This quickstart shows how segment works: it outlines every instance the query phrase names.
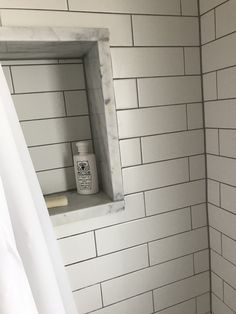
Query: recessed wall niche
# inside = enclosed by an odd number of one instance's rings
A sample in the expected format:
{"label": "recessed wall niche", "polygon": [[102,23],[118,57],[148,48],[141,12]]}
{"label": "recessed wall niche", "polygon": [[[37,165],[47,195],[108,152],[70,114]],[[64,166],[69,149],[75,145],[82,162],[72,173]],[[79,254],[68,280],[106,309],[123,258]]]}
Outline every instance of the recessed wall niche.
{"label": "recessed wall niche", "polygon": [[[118,138],[109,43],[108,31],[104,29],[58,28],[28,28],[1,27],[0,32],[0,58],[31,157],[44,195],[66,191],[69,201],[68,208],[56,209],[54,213],[69,211],[111,202],[124,201]],[[74,143],[80,140],[89,140],[96,155],[101,193],[97,195],[79,197],[75,191],[75,183],[72,154],[76,152]]]}

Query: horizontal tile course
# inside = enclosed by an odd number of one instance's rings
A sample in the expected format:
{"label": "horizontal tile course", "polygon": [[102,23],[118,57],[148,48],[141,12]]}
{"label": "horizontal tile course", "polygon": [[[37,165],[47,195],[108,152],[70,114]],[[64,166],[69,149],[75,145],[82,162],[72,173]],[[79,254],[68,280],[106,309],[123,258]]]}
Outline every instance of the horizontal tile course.
{"label": "horizontal tile course", "polygon": [[[73,117],[43,120],[22,122],[21,124],[24,135],[28,146],[33,146],[49,144],[80,140],[90,139],[91,135],[89,119],[87,116],[78,117]],[[44,130],[44,132],[41,131]]]}
{"label": "horizontal tile course", "polygon": [[173,14],[180,15],[180,4],[178,0],[146,0],[144,4],[142,0],[118,0],[114,1],[104,0],[88,0],[85,2],[82,0],[69,0],[69,4],[70,10],[86,11],[90,11],[94,12],[96,11],[100,12],[119,13],[130,13],[153,14]]}
{"label": "horizontal tile course", "polygon": [[227,1],[227,2],[216,9],[216,37],[220,37],[233,32],[236,31],[236,26],[235,15],[236,5],[235,1]]}
{"label": "horizontal tile course", "polygon": [[41,93],[25,94],[11,95],[20,121],[26,120],[41,119],[51,118],[58,117],[64,117],[66,114],[65,110],[65,106],[62,92],[55,92],[51,93]]}
{"label": "horizontal tile course", "polygon": [[139,101],[141,107],[154,106],[175,104],[182,103],[197,102],[201,101],[201,80],[199,76],[180,76],[178,77],[172,77],[150,78],[138,79]]}
{"label": "horizontal tile course", "polygon": [[221,184],[221,206],[225,209],[232,212],[232,213],[236,214],[235,201],[236,203],[236,188],[232,187],[227,185]]}
{"label": "horizontal tile course", "polygon": [[[195,17],[175,17],[153,16],[143,16],[133,15],[133,22],[134,45],[141,46],[197,46],[199,43],[199,38],[198,19]],[[152,30],[155,29],[155,32]]]}
{"label": "horizontal tile course", "polygon": [[132,47],[134,48],[112,48],[111,52],[113,68],[113,77],[116,78],[148,77],[153,76],[184,75],[184,66],[183,53],[182,48],[159,48],[161,47],[153,48],[148,48],[144,47],[138,48]]}
{"label": "horizontal tile course", "polygon": [[184,209],[173,212],[146,218],[139,220],[130,222],[96,231],[96,238],[97,244],[98,254],[104,254],[118,250],[150,241],[155,240],[176,234],[182,232],[190,230],[190,213],[189,209]]}
{"label": "horizontal tile course", "polygon": [[236,267],[221,256],[213,251],[211,253],[211,263],[212,271],[216,273],[218,275],[225,281],[233,287],[236,288]]}
{"label": "horizontal tile course", "polygon": [[209,225],[223,233],[234,239],[236,239],[236,231],[235,226],[236,220],[236,216],[231,213],[221,209],[213,205],[209,204],[208,208],[209,214]]}
{"label": "horizontal tile course", "polygon": [[208,155],[207,159],[208,173],[208,177],[211,179],[224,183],[236,186],[236,160],[223,157],[214,156],[212,155]]}
{"label": "horizontal tile course", "polygon": [[195,314],[196,312],[196,304],[194,299],[193,299],[173,306],[168,308],[161,311],[155,312],[157,314]]}
{"label": "horizontal tile course", "polygon": [[7,1],[9,0],[1,0],[0,3],[0,8],[2,9],[6,8],[21,9],[33,9],[52,10],[67,10],[67,5],[66,0],[33,0],[35,1],[27,0],[23,0],[19,1],[15,0]]}
{"label": "horizontal tile course", "polygon": [[87,313],[91,311],[93,311],[102,307],[102,303],[100,285],[95,285],[90,287],[74,292],[73,295],[78,312],[78,314],[82,314]]}
{"label": "horizontal tile course", "polygon": [[236,113],[236,105],[235,107],[236,101],[234,100],[226,100],[222,101],[218,101],[206,102],[205,105],[205,111],[206,127],[217,128],[236,128],[236,122],[234,118],[234,117]]}
{"label": "horizontal tile course", "polygon": [[196,131],[192,131],[176,133],[160,135],[142,138],[141,140],[142,146],[142,152],[144,164],[146,162],[151,162],[165,160],[175,158],[183,157],[198,154],[204,153],[204,137],[203,130],[198,130]]}
{"label": "horizontal tile course", "polygon": [[222,314],[220,313],[229,314],[233,314],[235,313],[220,300],[213,294],[212,297],[212,310],[214,314]]}
{"label": "horizontal tile course", "polygon": [[148,266],[148,260],[147,245],[137,247],[133,248],[112,254],[100,257],[76,264],[68,266],[66,268],[72,290],[79,289],[91,285],[95,284],[108,279],[126,274]]}
{"label": "horizontal tile course", "polygon": [[211,273],[211,278],[212,292],[222,300],[223,300],[223,280],[215,274],[212,271]]}
{"label": "horizontal tile course", "polygon": [[223,37],[213,42],[211,42],[207,44],[202,47],[202,57],[203,73],[211,71],[217,70],[234,65],[235,65],[236,61],[236,57],[234,53],[235,47],[236,38],[236,34],[234,33],[228,36],[224,37]]}
{"label": "horizontal tile course", "polygon": [[92,232],[84,234],[66,238],[59,240],[59,245],[60,249],[63,259],[65,265],[74,263],[94,257],[96,257],[96,250],[95,245],[94,236]]}
{"label": "horizontal tile course", "polygon": [[184,182],[188,181],[189,177],[188,163],[187,158],[183,158],[167,161],[162,161],[162,162],[143,165],[123,169],[123,177],[124,193],[126,194],[138,192],[170,185]]}
{"label": "horizontal tile course", "polygon": [[189,206],[196,204],[205,202],[206,198],[205,187],[205,183],[203,179],[199,181],[186,183],[173,186],[145,192],[146,206],[147,214],[151,215],[168,211]]}
{"label": "horizontal tile course", "polygon": [[129,299],[123,301],[113,305],[108,306],[100,310],[94,312],[94,314],[121,314],[132,313],[132,312],[136,314],[152,314],[153,312],[153,306],[152,293],[148,292]]}
{"label": "horizontal tile course", "polygon": [[186,130],[186,109],[184,105],[174,106],[152,108],[139,109],[120,111],[117,112],[118,124],[119,135],[120,139],[140,136],[160,134],[160,133],[173,132],[184,130]]}
{"label": "horizontal tile course", "polygon": [[63,27],[81,27],[108,28],[110,32],[110,41],[111,45],[122,46],[132,46],[132,40],[131,25],[130,16],[126,15],[114,14],[103,14],[89,13],[71,12],[41,11],[37,10],[33,11],[27,10],[5,10],[7,9],[1,11],[1,18],[2,26],[44,26],[61,27],[63,24]]}
{"label": "horizontal tile course", "polygon": [[104,301],[104,304],[107,305],[143,292],[153,289],[157,287],[162,286],[171,282],[182,279],[191,275],[193,271],[191,263],[192,263],[192,256],[188,256],[179,259],[145,269],[140,271],[135,274],[129,274],[102,284],[102,288]]}
{"label": "horizontal tile course", "polygon": [[185,255],[190,254],[197,251],[205,249],[208,247],[208,237],[206,228],[202,228],[197,230],[184,233],[179,235],[173,236],[160,240],[149,243],[149,249],[150,261],[151,265],[157,264]]}
{"label": "horizontal tile course", "polygon": [[154,290],[154,301],[156,310],[160,310],[173,305],[194,297],[205,293],[209,291],[209,272],[204,272],[206,273],[199,274],[175,283],[173,283],[164,287]]}
{"label": "horizontal tile course", "polygon": [[13,82],[16,93],[36,92],[45,91],[55,91],[75,89],[84,89],[85,87],[83,68],[81,64],[62,64],[58,65],[40,65],[32,66],[34,65],[24,66],[12,66],[11,71],[12,69]]}

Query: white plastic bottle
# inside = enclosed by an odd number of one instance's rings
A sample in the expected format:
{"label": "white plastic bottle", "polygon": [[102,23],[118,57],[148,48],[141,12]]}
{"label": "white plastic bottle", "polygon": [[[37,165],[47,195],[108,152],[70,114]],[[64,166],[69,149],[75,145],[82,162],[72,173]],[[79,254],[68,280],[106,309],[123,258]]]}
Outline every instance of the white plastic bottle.
{"label": "white plastic bottle", "polygon": [[97,171],[95,155],[93,153],[89,153],[89,142],[85,141],[77,142],[76,145],[78,149],[79,154],[75,155],[74,156],[74,166],[76,181],[77,188],[77,192],[80,194],[94,194],[98,192],[98,190],[99,192]]}

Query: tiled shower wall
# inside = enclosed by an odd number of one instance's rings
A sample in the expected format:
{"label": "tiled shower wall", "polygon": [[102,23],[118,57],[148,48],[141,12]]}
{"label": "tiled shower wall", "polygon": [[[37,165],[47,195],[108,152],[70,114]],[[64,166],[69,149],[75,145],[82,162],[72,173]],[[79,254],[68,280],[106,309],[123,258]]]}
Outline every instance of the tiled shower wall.
{"label": "tiled shower wall", "polygon": [[76,232],[69,237],[65,237],[70,230],[66,232],[58,231],[59,242],[78,308],[78,313],[113,314],[205,314],[210,312],[209,301],[209,281],[208,240],[206,214],[205,166],[199,46],[198,7],[196,0],[115,0],[111,1],[101,0],[43,0],[39,1],[17,0],[0,0],[1,20],[3,26],[60,26],[109,27],[117,111],[126,205],[126,210],[117,214],[78,222],[76,226]]}
{"label": "tiled shower wall", "polygon": [[236,144],[236,87],[236,12],[236,1],[209,1],[201,0],[202,49],[203,74],[205,108],[207,165],[208,171],[208,191],[209,213],[210,237],[212,277],[212,310],[214,314],[221,314],[225,313],[232,314],[236,312],[236,219]]}
{"label": "tiled shower wall", "polygon": [[80,140],[91,140],[90,123],[88,113],[88,106],[85,85],[84,70],[82,60],[28,60],[26,61],[6,61],[2,62],[5,73],[9,73],[7,77],[15,107],[18,115],[35,169],[37,173],[40,185],[44,194],[54,193],[75,188],[75,183],[72,154],[76,151],[74,142]]}

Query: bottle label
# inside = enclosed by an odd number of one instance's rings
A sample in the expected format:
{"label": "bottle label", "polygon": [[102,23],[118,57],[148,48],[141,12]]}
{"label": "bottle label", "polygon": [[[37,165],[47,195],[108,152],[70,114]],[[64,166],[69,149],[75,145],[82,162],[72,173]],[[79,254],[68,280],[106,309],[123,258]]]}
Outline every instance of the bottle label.
{"label": "bottle label", "polygon": [[92,188],[92,178],[90,166],[88,161],[77,161],[77,169],[78,177],[79,189],[82,191],[87,190],[91,190]]}

